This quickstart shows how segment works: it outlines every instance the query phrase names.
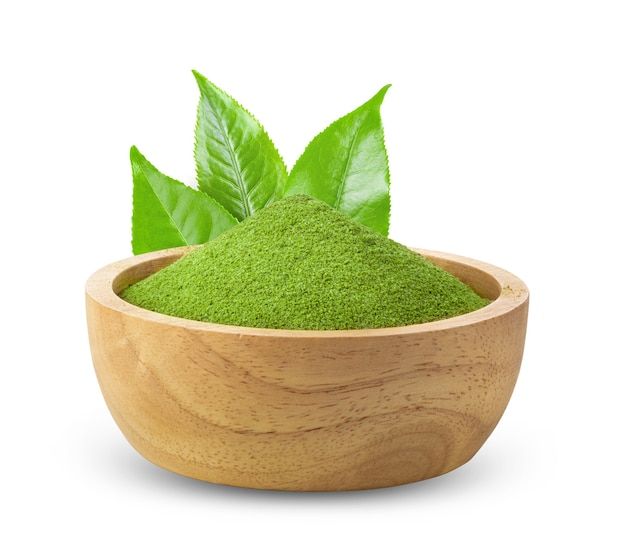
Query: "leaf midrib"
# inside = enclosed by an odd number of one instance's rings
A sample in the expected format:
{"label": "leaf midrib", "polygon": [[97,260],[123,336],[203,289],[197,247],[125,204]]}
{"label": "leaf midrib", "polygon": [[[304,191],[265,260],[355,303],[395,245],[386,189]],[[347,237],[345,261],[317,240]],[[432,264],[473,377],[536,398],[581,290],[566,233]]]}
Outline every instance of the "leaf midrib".
{"label": "leaf midrib", "polygon": [[216,120],[225,139],[225,143],[232,163],[235,170],[235,174],[240,195],[241,203],[244,209],[245,219],[251,215],[251,207],[249,203],[247,195],[245,193],[244,184],[241,175],[241,169],[230,139],[222,123],[221,119],[216,112],[214,112]]}
{"label": "leaf midrib", "polygon": [[335,209],[339,209],[342,201],[343,191],[345,187],[345,183],[347,178],[348,169],[352,158],[354,147],[362,126],[359,126],[356,131],[351,142],[342,177],[339,188],[338,188],[334,204]]}
{"label": "leaf midrib", "polygon": [[150,182],[150,180],[147,176],[145,171],[143,167],[139,166],[139,170],[146,181],[150,190],[151,190],[153,194],[171,222],[172,225],[181,238],[185,245],[189,245],[189,243],[180,230],[176,222],[170,213]]}

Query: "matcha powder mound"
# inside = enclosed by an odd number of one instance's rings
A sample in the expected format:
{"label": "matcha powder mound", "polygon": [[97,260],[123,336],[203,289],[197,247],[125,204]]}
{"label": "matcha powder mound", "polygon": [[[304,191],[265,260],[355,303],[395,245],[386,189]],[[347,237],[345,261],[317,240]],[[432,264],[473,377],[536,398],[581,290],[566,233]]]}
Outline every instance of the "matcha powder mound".
{"label": "matcha powder mound", "polygon": [[393,327],[421,323],[459,315],[484,307],[488,302],[459,280],[419,255],[357,223],[322,202],[303,196],[293,196],[274,203],[176,262],[126,289],[120,294],[126,301],[146,309],[183,318],[231,325],[266,328],[328,330]]}

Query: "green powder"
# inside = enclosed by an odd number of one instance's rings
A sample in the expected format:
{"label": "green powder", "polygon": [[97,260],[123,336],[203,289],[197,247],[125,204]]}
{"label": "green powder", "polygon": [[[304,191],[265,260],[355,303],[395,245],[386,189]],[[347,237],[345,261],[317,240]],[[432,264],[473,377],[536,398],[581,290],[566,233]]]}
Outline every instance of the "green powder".
{"label": "green powder", "polygon": [[392,327],[421,323],[459,315],[484,307],[488,302],[456,278],[405,247],[355,222],[322,202],[303,196],[293,196],[277,202],[167,267],[126,289],[121,295],[127,301],[143,308],[183,318],[231,325],[268,328],[329,330]]}

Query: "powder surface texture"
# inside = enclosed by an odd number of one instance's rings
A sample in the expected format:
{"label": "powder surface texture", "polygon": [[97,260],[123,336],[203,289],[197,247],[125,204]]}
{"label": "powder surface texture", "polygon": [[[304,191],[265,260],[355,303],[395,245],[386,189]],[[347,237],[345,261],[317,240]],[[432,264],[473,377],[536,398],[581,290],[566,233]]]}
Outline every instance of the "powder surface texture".
{"label": "powder surface texture", "polygon": [[394,327],[420,323],[457,316],[484,307],[488,302],[459,280],[409,249],[376,233],[321,202],[304,196],[292,196],[274,203],[217,238],[189,253],[174,263],[124,290],[121,295],[126,301],[146,309],[187,319],[248,327],[294,329],[329,330]]}

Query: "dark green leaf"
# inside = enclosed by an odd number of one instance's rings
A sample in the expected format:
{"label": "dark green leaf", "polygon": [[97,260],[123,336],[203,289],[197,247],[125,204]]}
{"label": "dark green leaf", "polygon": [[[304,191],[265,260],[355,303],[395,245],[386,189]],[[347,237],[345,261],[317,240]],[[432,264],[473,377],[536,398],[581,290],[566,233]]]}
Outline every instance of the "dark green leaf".
{"label": "dark green leaf", "polygon": [[197,114],[195,155],[198,183],[200,189],[218,201],[238,220],[242,220],[281,196],[286,180],[286,171],[283,161],[266,132],[256,119],[237,102],[198,73],[194,71],[201,95]]}
{"label": "dark green leaf", "polygon": [[379,108],[390,85],[386,85],[372,98],[354,111],[334,122],[312,140],[289,174],[285,195],[307,194],[325,202],[384,235],[388,235],[390,207],[388,163]]}
{"label": "dark green leaf", "polygon": [[136,148],[132,146],[130,154],[133,177],[133,198],[132,243],[133,253],[138,254],[172,247],[203,243],[216,237],[221,233],[238,223],[218,202],[199,191],[193,189],[159,172]]}

